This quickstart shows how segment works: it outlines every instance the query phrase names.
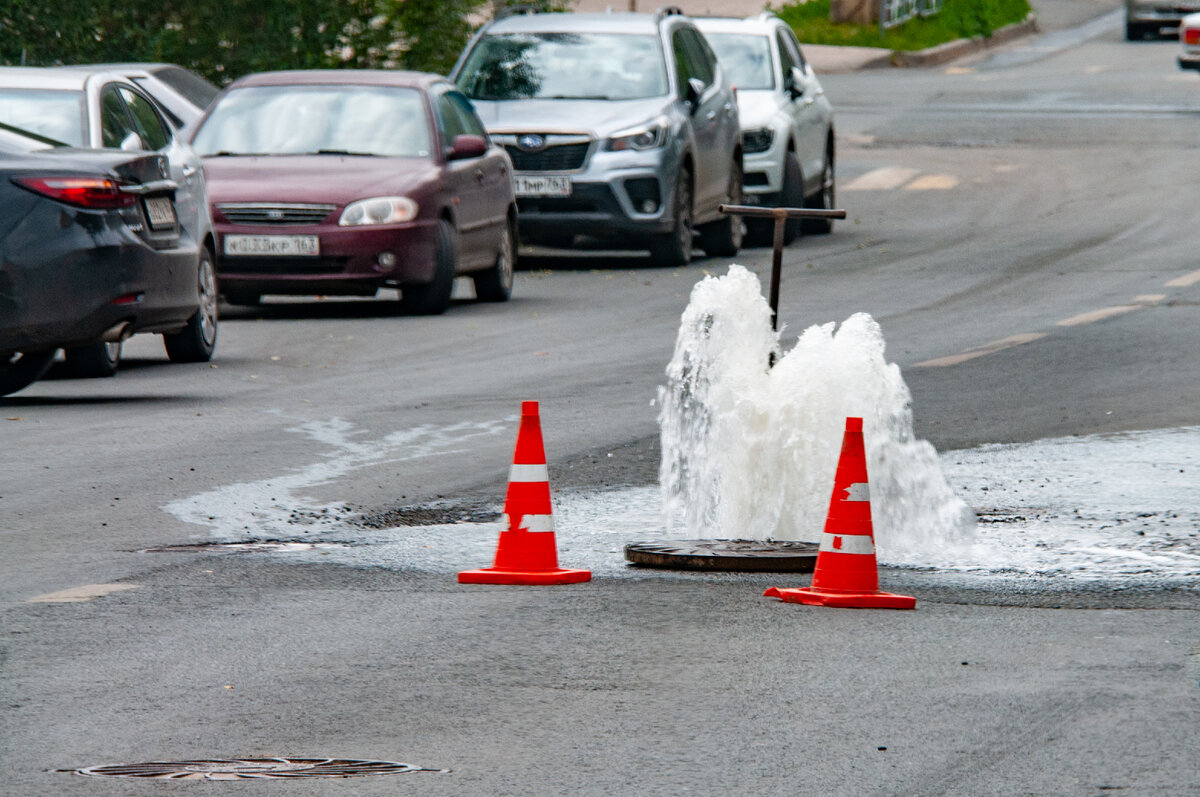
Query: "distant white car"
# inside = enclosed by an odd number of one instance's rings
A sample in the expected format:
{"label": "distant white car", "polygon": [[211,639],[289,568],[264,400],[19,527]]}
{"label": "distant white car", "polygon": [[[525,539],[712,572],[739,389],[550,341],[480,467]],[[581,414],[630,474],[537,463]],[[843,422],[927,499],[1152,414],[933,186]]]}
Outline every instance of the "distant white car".
{"label": "distant white car", "polygon": [[[771,12],[748,18],[697,17],[694,22],[705,36],[737,91],[738,107],[744,146],[744,191],[746,203],[767,206],[833,208],[835,195],[835,138],[832,106],[790,27]],[[784,241],[790,243],[800,231],[828,234],[832,229],[832,220],[789,221]],[[770,220],[747,219],[751,242],[762,245],[770,242],[774,231]]]}
{"label": "distant white car", "polygon": [[1192,69],[1200,71],[1200,13],[1195,13],[1182,18],[1179,35],[1182,50],[1178,57],[1178,63],[1182,69]]}
{"label": "distant white car", "polygon": [[176,128],[181,129],[197,122],[221,90],[195,72],[174,64],[164,63],[108,63],[65,67],[76,70],[116,73],[132,81],[155,100]]}

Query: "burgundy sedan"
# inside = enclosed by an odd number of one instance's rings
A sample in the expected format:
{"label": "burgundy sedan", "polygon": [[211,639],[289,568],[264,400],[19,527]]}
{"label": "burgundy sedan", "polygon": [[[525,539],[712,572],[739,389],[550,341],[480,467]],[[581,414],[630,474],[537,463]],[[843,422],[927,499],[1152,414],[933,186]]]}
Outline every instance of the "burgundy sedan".
{"label": "burgundy sedan", "polygon": [[511,164],[502,148],[492,144],[468,100],[441,76],[415,72],[331,70],[263,73],[241,78],[222,91],[191,138],[193,147],[203,157],[219,250],[218,275],[221,293],[233,304],[254,304],[265,294],[336,295],[374,295],[379,287],[399,288],[403,308],[416,314],[441,314],[449,305],[454,277],[470,275],[480,301],[506,301],[512,290],[517,221]]}

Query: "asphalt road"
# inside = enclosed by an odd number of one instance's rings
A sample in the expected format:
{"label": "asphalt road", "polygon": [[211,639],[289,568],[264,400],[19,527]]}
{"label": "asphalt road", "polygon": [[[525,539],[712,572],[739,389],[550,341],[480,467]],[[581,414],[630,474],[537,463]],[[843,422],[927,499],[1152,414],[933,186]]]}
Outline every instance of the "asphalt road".
{"label": "asphalt road", "polygon": [[[186,522],[164,508],[208,494],[207,505],[246,519],[246,539],[268,527],[318,538],[324,519],[278,503],[299,492],[344,520],[493,512],[502,495],[521,400],[539,400],[553,488],[565,492],[654,483],[658,467],[655,395],[692,285],[729,263],[705,259],[685,269],[658,269],[630,256],[526,252],[513,301],[501,306],[460,302],[441,318],[400,317],[387,301],[272,303],[256,311],[226,309],[212,365],[169,366],[156,339],[133,340],[116,380],[47,379],[0,404],[0,538],[4,548],[0,707],[0,793],[19,795],[141,794],[173,787],[55,772],[100,764],[275,756],[383,759],[449,771],[330,780],[210,785],[243,793],[475,795],[530,794],[1178,795],[1199,792],[1198,593],[1193,589],[997,589],[914,570],[884,570],[886,587],[918,596],[917,612],[822,611],[761,599],[761,590],[788,577],[616,572],[583,585],[538,589],[458,586],[452,557],[439,569],[206,550],[148,552],[154,548],[239,539],[239,530]],[[945,450],[1047,437],[1200,425],[1200,276],[1195,251],[1200,76],[1179,73],[1172,43],[1125,44],[1117,27],[1063,49],[1009,61],[994,53],[934,70],[879,71],[826,78],[839,123],[839,202],[851,215],[831,236],[806,238],[786,251],[780,316],[786,335],[865,310],[877,319],[912,391],[917,434]],[[30,600],[86,584],[125,587],[88,601]],[[765,275],[770,253],[749,249],[735,260]]]}

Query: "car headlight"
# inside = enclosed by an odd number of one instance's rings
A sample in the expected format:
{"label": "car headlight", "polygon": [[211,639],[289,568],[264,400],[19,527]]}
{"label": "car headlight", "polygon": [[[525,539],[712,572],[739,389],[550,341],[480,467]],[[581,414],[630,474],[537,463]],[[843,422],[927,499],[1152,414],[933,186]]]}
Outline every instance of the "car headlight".
{"label": "car headlight", "polygon": [[338,226],[360,226],[399,223],[410,221],[416,217],[418,210],[417,203],[407,197],[390,196],[370,198],[356,201],[346,206],[338,222]]}
{"label": "car headlight", "polygon": [[753,153],[764,152],[770,149],[774,138],[774,130],[769,127],[744,131],[743,135],[744,153]]}
{"label": "car headlight", "polygon": [[609,138],[606,147],[609,151],[622,151],[631,150],[642,151],[662,147],[666,141],[669,124],[666,119],[659,118],[650,123],[618,132]]}

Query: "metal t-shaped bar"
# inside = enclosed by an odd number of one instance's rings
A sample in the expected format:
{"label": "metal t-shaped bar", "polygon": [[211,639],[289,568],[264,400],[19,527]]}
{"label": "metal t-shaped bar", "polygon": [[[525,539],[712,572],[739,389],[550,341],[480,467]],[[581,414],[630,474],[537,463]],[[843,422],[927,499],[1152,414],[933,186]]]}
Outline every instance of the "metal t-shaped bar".
{"label": "metal t-shaped bar", "polygon": [[843,209],[771,208],[752,206],[721,204],[718,209],[723,213],[762,218],[774,218],[773,258],[769,300],[773,330],[777,330],[777,322],[782,256],[785,227],[787,219],[812,219],[816,218],[835,219],[845,219],[848,213]]}

